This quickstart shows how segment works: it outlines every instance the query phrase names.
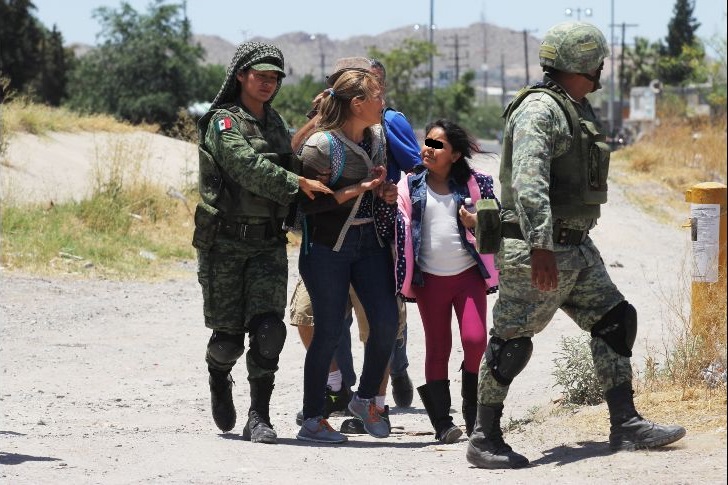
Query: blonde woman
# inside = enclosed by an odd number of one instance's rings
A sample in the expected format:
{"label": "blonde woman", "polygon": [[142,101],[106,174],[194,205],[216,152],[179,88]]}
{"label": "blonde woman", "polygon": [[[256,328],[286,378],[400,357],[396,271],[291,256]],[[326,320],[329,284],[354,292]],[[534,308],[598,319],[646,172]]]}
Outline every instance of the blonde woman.
{"label": "blonde woman", "polygon": [[297,436],[301,440],[324,443],[343,443],[348,438],[332,428],[323,416],[327,378],[330,363],[343,331],[350,331],[344,325],[349,286],[353,287],[360,299],[370,324],[370,333],[365,348],[364,363],[359,386],[348,406],[353,415],[361,420],[366,431],[374,437],[383,438],[389,436],[389,426],[377,410],[375,399],[395,341],[398,324],[398,310],[395,295],[391,251],[380,235],[383,228],[391,224],[396,213],[396,185],[386,181],[386,146],[380,122],[384,105],[382,88],[373,75],[366,70],[352,69],[335,74],[319,105],[320,119],[319,130],[306,141],[300,153],[304,173],[313,178],[330,173],[329,187],[335,192],[302,203],[301,207],[305,215],[299,270],[311,298],[316,329],[306,356],[304,371],[303,424]]}

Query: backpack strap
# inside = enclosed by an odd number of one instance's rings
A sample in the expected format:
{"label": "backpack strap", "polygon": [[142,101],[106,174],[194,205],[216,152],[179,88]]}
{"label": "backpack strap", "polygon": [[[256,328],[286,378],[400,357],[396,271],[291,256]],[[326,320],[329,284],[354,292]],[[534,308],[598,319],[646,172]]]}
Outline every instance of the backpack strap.
{"label": "backpack strap", "polygon": [[342,175],[346,161],[346,152],[343,143],[334,135],[330,131],[323,132],[329,141],[329,154],[332,173],[329,185],[333,185]]}

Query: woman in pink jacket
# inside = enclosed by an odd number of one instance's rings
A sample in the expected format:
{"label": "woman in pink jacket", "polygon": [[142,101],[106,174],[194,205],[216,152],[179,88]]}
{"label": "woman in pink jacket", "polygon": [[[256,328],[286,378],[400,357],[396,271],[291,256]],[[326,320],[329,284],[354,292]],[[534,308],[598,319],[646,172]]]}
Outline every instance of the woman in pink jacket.
{"label": "woman in pink jacket", "polygon": [[421,152],[424,169],[401,180],[398,185],[398,211],[395,231],[396,261],[395,274],[398,293],[411,300],[416,300],[424,327],[426,348],[425,371],[426,384],[417,388],[435,431],[437,440],[444,443],[454,443],[463,433],[449,414],[451,402],[448,375],[448,363],[452,347],[451,316],[454,309],[458,321],[464,354],[462,366],[462,408],[468,436],[472,432],[477,408],[477,376],[487,340],[486,321],[487,306],[486,294],[496,291],[498,278],[492,255],[479,254],[475,247],[474,229],[477,218],[472,207],[479,198],[495,198],[492,177],[473,171],[467,161],[473,153],[481,152],[476,142],[458,125],[442,118],[426,126],[426,140]]}

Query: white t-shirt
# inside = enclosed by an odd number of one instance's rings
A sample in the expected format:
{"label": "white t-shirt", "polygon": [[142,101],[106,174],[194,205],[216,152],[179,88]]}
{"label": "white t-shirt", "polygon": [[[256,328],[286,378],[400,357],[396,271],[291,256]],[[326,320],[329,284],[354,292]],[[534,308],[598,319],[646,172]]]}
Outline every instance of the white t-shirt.
{"label": "white t-shirt", "polygon": [[458,232],[457,219],[457,207],[452,194],[442,195],[436,193],[427,187],[427,199],[422,224],[422,237],[418,263],[422,271],[440,276],[447,276],[459,274],[476,264],[472,257],[463,246]]}

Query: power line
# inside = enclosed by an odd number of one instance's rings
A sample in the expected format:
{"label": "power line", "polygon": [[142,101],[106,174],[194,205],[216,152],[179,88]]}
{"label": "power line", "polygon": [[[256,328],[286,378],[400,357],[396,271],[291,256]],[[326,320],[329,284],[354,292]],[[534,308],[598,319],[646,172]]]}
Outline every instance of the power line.
{"label": "power line", "polygon": [[[452,58],[455,64],[451,66],[454,70],[455,75],[454,78],[456,83],[459,79],[459,75],[460,69],[459,70],[461,56],[460,53],[461,44],[459,35],[455,33],[454,38],[454,44],[446,44],[445,47],[453,48],[453,53]],[[468,56],[467,51],[463,57],[467,58]],[[464,38],[467,40],[467,37]]]}

